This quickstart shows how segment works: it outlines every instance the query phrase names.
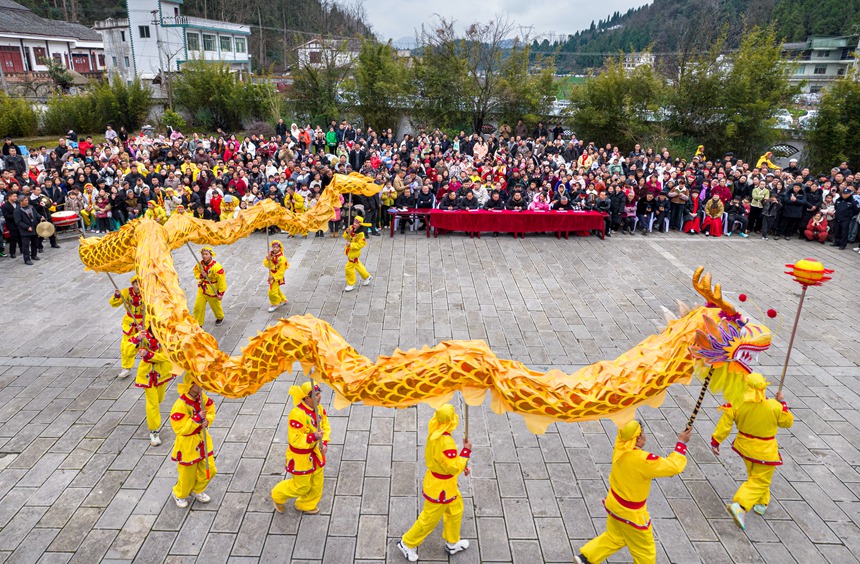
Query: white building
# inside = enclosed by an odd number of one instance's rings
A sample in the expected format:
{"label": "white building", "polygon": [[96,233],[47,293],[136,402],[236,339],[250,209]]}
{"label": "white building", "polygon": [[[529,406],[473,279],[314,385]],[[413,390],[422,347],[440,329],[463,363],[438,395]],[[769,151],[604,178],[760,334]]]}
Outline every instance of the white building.
{"label": "white building", "polygon": [[52,60],[66,68],[91,77],[100,76],[106,65],[103,42],[99,34],[80,24],[43,18],[21,5],[11,0],[0,0],[0,63],[7,78],[11,80],[36,80],[47,76],[42,76],[48,69],[46,63]]}
{"label": "white building", "polygon": [[107,65],[109,73],[117,72],[124,81],[131,82],[136,75],[149,84],[162,71],[175,72],[181,69],[183,64],[192,60],[201,60],[224,63],[237,72],[251,72],[251,63],[248,42],[251,33],[250,26],[181,15],[182,0],[127,0],[128,18],[104,20],[96,23],[95,28],[104,39],[105,50],[108,56]]}
{"label": "white building", "polygon": [[783,44],[783,58],[792,59],[794,71],[789,80],[796,84],[806,81],[802,89],[804,93],[817,93],[833,81],[846,75],[848,71],[856,62],[852,52],[858,48],[858,35],[841,37],[809,37],[806,42],[789,43]]}
{"label": "white building", "polygon": [[653,54],[649,52],[636,52],[632,53],[626,53],[623,55],[622,62],[624,68],[626,72],[629,72],[640,66],[654,66],[655,58]]}
{"label": "white building", "polygon": [[360,41],[351,39],[323,39],[318,36],[296,48],[297,60],[299,67],[323,68],[329,65],[340,67],[348,66],[358,57],[361,46]]}

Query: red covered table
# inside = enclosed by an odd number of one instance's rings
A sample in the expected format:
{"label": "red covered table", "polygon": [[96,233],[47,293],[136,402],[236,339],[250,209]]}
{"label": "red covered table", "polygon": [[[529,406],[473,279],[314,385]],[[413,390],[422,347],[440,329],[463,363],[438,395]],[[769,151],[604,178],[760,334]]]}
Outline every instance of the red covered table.
{"label": "red covered table", "polygon": [[588,232],[597,230],[604,239],[604,214],[600,212],[586,211],[495,211],[487,210],[465,211],[451,211],[435,209],[429,212],[430,225],[433,229],[435,238],[439,231],[458,231],[477,233],[479,237],[481,232],[501,232],[524,236],[525,233],[555,232],[559,238],[563,233],[566,239],[570,232]]}

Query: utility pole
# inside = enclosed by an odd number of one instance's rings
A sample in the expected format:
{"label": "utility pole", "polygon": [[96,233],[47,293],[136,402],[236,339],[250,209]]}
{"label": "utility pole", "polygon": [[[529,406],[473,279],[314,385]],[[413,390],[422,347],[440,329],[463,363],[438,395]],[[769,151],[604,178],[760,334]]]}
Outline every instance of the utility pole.
{"label": "utility pole", "polygon": [[166,91],[168,99],[168,107],[172,109],[172,89],[170,86],[169,69],[165,69],[163,59],[163,44],[161,38],[160,29],[159,10],[152,10],[151,13],[153,17],[152,24],[155,28],[156,39],[159,63],[159,74],[161,78],[163,89]]}

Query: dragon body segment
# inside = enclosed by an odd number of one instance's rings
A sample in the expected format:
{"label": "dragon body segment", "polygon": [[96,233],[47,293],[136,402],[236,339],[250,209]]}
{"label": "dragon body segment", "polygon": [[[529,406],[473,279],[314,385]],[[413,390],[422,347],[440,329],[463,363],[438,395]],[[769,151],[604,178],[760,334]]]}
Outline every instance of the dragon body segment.
{"label": "dragon body segment", "polygon": [[[709,276],[702,280],[700,268],[694,277],[694,286],[710,302],[669,323],[664,331],[646,339],[614,360],[594,363],[570,375],[556,369],[543,373],[528,369],[520,362],[498,358],[483,341],[445,341],[434,346],[377,357],[375,362],[359,354],[331,325],[310,315],[283,318],[248,341],[240,356],[229,356],[218,348],[217,341],[202,329],[190,315],[170,251],[190,241],[211,245],[226,245],[269,225],[277,225],[288,232],[297,234],[324,228],[342,191],[372,194],[380,188],[364,177],[337,175],[317,205],[305,214],[295,214],[267,201],[242,212],[235,219],[214,223],[175,213],[163,226],[152,220],[140,219],[103,238],[82,240],[80,254],[89,269],[105,272],[127,272],[136,267],[151,328],[174,365],[174,372],[184,371],[207,391],[232,398],[248,396],[298,363],[336,391],[336,408],[356,402],[387,407],[403,407],[423,402],[435,406],[447,401],[459,390],[470,405],[480,405],[489,391],[494,412],[512,411],[522,415],[531,431],[541,433],[554,421],[568,422],[610,418],[621,423],[633,417],[636,408],[643,405],[660,406],[671,383],[688,384],[694,372],[703,368],[709,345],[720,346],[725,354],[718,359],[727,367],[739,365],[732,354],[747,354],[739,342],[713,344],[704,339],[709,329],[737,319],[735,309],[721,298],[718,284],[711,292]],[[735,340],[740,341],[754,329],[758,345],[770,343],[770,332],[763,326],[745,324]],[[690,348],[697,346],[706,352],[694,357]]]}

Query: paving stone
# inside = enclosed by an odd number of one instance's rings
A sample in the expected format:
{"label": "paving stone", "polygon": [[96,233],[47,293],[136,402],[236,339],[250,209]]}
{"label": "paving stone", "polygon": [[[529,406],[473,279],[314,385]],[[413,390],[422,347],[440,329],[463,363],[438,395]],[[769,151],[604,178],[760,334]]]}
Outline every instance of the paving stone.
{"label": "paving stone", "polygon": [[483,561],[511,561],[511,554],[504,519],[496,517],[485,517],[477,516],[477,528],[481,559]]}
{"label": "paving stone", "polygon": [[38,562],[42,558],[43,554],[54,538],[59,533],[59,529],[51,529],[33,528],[26,536],[15,551],[10,554],[8,558],[9,562],[24,564]]}
{"label": "paving stone", "polygon": [[238,535],[235,540],[231,554],[233,556],[260,556],[262,551],[269,525],[273,515],[269,513],[262,513],[248,512],[245,515]]}
{"label": "paving stone", "polygon": [[102,510],[98,508],[80,507],[72,516],[51,544],[48,550],[55,551],[76,551],[79,547],[100,516]]}
{"label": "paving stone", "polygon": [[127,520],[105,556],[106,559],[123,560],[129,560],[133,559],[147,538],[155,521],[156,516],[150,515],[134,515]]}
{"label": "paving stone", "polygon": [[[293,551],[293,559],[308,559],[319,560],[323,558],[327,528],[328,530],[329,516],[323,515],[316,515],[312,516],[304,515],[301,520],[296,542]],[[380,534],[384,539],[384,530]]]}
{"label": "paving stone", "polygon": [[364,558],[368,559],[379,558],[385,558],[386,540],[386,534],[388,527],[388,519],[386,515],[366,515],[362,514],[359,520],[359,528],[356,543],[356,558]]}
{"label": "paving stone", "polygon": [[573,560],[573,555],[570,544],[562,519],[558,518],[535,518],[535,522],[541,547],[544,557],[547,562],[569,562]]}
{"label": "paving stone", "polygon": [[85,564],[102,560],[118,533],[116,530],[91,530],[82,543],[69,563],[78,563]]}
{"label": "paving stone", "polygon": [[170,550],[170,554],[181,555],[198,555],[209,531],[212,523],[215,517],[215,513],[207,511],[190,511],[187,509],[181,510],[188,513],[179,531],[179,533],[173,545]]}
{"label": "paving stone", "polygon": [[226,533],[216,533],[212,532],[207,535],[204,543],[197,559],[199,561],[207,564],[226,563],[230,556],[236,538],[236,534]]}

